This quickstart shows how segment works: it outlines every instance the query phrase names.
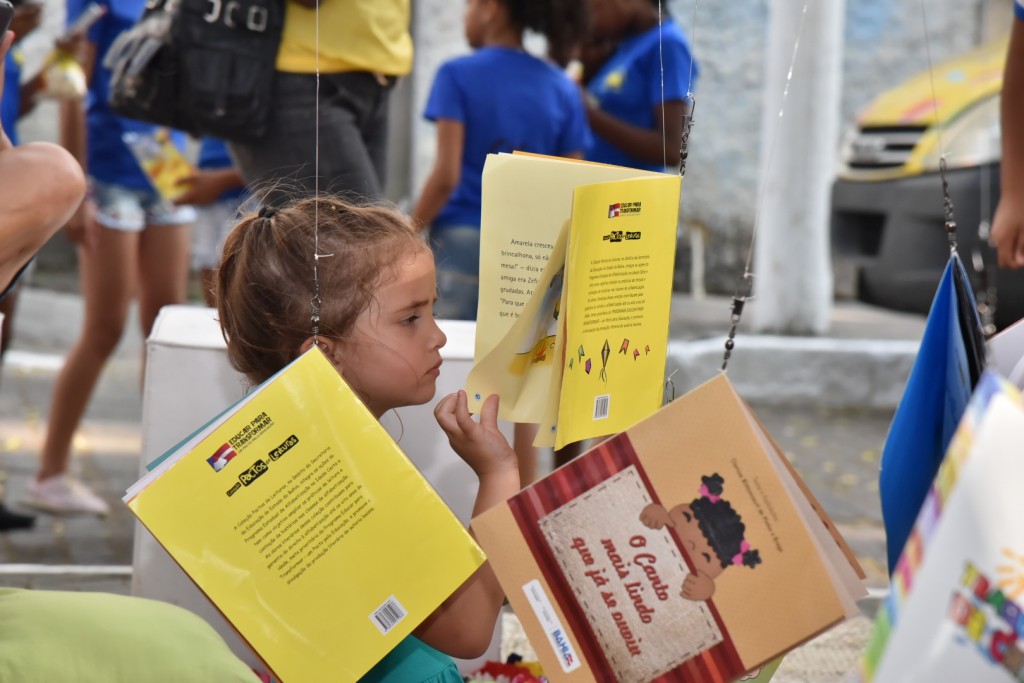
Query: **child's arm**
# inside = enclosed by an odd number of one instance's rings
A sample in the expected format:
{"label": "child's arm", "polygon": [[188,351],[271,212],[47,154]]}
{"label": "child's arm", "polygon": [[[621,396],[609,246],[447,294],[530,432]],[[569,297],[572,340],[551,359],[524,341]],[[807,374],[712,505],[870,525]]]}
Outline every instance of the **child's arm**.
{"label": "child's arm", "polygon": [[587,118],[593,132],[615,147],[646,163],[674,166],[679,163],[680,142],[682,133],[683,102],[679,100],[672,100],[664,102],[664,115],[660,103],[654,106],[654,114],[655,128],[649,129],[636,126],[625,122],[601,110],[590,98],[586,98],[587,102]]}
{"label": "child's arm", "polygon": [[449,119],[437,119],[437,151],[435,164],[411,213],[410,217],[414,225],[421,230],[426,230],[447,202],[460,181],[465,132],[464,126],[461,122]]}
{"label": "child's arm", "polygon": [[[474,421],[468,411],[466,393],[460,391],[444,398],[435,409],[435,416],[457,454],[465,460],[479,477],[479,488],[473,511],[473,517],[519,492],[520,485],[516,455],[497,426],[498,397],[492,395],[484,402],[479,422]],[[473,658],[480,656],[489,645],[499,611],[504,601],[504,593],[489,563],[485,563],[416,630],[416,635],[427,644],[454,657]]]}
{"label": "child's arm", "polygon": [[[26,265],[33,255],[63,224],[80,203],[85,191],[85,182],[81,169],[65,150],[48,143],[32,143],[14,148],[0,124],[0,204],[3,208],[3,218],[0,222],[0,292],[5,291],[17,273]],[[0,63],[1,65],[14,38],[9,32],[0,37]],[[0,72],[0,94],[3,90],[4,76]]]}
{"label": "child's arm", "polygon": [[229,167],[216,169],[200,169],[181,179],[178,184],[187,188],[173,202],[178,205],[188,205],[207,206],[217,201],[224,192],[244,187],[245,183],[237,169]]}
{"label": "child's arm", "polygon": [[[84,101],[80,98],[61,99],[59,104],[60,138],[61,143],[78,161],[82,169],[86,168],[86,143],[87,138]],[[95,240],[95,236],[90,233],[94,223],[91,217],[91,203],[87,198],[66,224],[67,236],[71,241],[80,243],[84,246],[90,246]],[[82,67],[87,79],[91,79],[96,59],[96,45],[87,39],[76,42],[77,51],[75,57]]]}
{"label": "child's arm", "polygon": [[1001,103],[1002,141],[1001,174],[1001,194],[992,225],[990,243],[997,247],[999,266],[1017,268],[1024,267],[1024,199],[1017,190],[1010,188],[1019,188],[1024,180],[1024,129],[1019,121],[1020,112],[1024,105],[1024,19],[1014,19],[1006,61]]}

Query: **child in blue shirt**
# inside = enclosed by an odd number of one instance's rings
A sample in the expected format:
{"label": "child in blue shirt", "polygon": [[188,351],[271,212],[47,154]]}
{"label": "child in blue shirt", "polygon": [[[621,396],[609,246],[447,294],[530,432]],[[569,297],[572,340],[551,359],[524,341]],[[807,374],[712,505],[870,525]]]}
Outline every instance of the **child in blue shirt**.
{"label": "child in blue shirt", "polygon": [[585,155],[586,160],[658,171],[678,165],[682,126],[683,100],[695,87],[698,71],[687,39],[673,19],[662,15],[658,0],[587,0],[591,19],[589,41],[592,46],[606,46],[609,55],[594,74],[584,74],[587,85],[587,117],[593,134]]}
{"label": "child in blue shirt", "polygon": [[[66,235],[78,244],[80,287],[84,302],[84,325],[79,339],[69,353],[55,387],[39,469],[27,489],[24,503],[55,514],[108,514],[109,508],[105,501],[68,473],[72,440],[99,375],[123,333],[131,301],[137,297],[143,337],[147,337],[161,306],[185,302],[188,276],[188,227],[194,218],[193,208],[175,206],[155,190],[122,138],[128,132],[150,134],[155,126],[117,116],[107,104],[111,73],[102,63],[102,58],[119,34],[136,23],[143,11],[146,0],[97,0],[107,11],[88,31],[77,56],[89,83],[84,105],[78,100],[61,101],[61,142],[82,164],[88,174],[90,194],[79,211],[67,224]],[[70,27],[84,11],[89,0],[67,0],[67,20]],[[179,147],[184,143],[184,135],[176,132],[172,137]]]}
{"label": "child in blue shirt", "polygon": [[550,55],[567,55],[583,35],[585,14],[581,0],[468,0],[464,18],[466,39],[476,52],[447,62],[438,71],[423,115],[437,124],[437,155],[435,165],[411,214],[414,224],[429,231],[438,264],[439,300],[435,311],[440,318],[474,320],[477,312],[482,171],[488,153],[518,151],[581,158],[588,136],[580,90],[557,65],[530,55],[523,48],[523,32],[530,28],[547,36]]}

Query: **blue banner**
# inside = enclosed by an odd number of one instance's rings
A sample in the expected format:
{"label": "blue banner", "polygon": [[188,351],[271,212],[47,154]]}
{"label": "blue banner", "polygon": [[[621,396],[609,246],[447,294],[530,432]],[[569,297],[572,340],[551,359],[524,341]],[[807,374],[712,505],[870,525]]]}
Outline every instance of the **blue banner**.
{"label": "blue banner", "polygon": [[890,574],[895,566],[954,432],[969,400],[979,370],[967,360],[977,358],[983,351],[976,308],[960,257],[954,253],[947,264],[931,306],[919,351],[900,402],[891,423],[882,454],[879,486]]}

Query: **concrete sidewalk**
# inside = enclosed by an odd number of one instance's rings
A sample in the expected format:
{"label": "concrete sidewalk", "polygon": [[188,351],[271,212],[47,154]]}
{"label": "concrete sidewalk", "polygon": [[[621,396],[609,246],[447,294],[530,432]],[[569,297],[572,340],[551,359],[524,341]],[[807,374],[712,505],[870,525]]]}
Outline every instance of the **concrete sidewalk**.
{"label": "concrete sidewalk", "polygon": [[[837,524],[868,571],[870,587],[885,589],[884,544],[877,499],[877,460],[891,413],[907,375],[923,329],[923,318],[884,311],[856,304],[837,304],[828,335],[816,338],[756,336],[742,323],[729,367],[730,378],[755,409]],[[129,592],[134,519],[119,498],[139,476],[141,444],[140,355],[143,346],[134,317],[116,354],[103,373],[74,444],[72,470],[112,504],[109,518],[59,518],[40,514],[34,530],[0,535],[0,585]],[[6,501],[14,507],[35,469],[56,374],[81,328],[81,302],[76,295],[29,288],[24,291],[17,315],[13,346],[0,374],[0,472],[6,472]],[[700,299],[677,295],[673,300],[669,370],[678,394],[719,371],[730,322],[730,300],[718,296]],[[783,682],[839,680],[854,665],[871,623],[863,617],[840,626],[792,653],[775,680]],[[510,649],[520,636],[512,620],[506,633]],[[870,613],[878,602],[868,601],[864,608]]]}

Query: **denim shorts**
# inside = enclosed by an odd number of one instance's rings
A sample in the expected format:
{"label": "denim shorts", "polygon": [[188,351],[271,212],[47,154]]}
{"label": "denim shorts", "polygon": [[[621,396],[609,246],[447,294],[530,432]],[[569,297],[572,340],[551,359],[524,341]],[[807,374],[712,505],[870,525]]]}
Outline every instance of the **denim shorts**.
{"label": "denim shorts", "polygon": [[141,190],[90,179],[91,196],[97,206],[96,219],[99,224],[110,229],[131,232],[140,232],[147,226],[189,224],[195,220],[195,210],[190,206],[177,206],[161,197],[155,190]]}
{"label": "denim shorts", "polygon": [[435,316],[442,319],[457,320],[476,320],[479,294],[479,275],[480,229],[476,226],[448,226],[431,231],[431,245],[434,251],[437,275],[438,301],[435,307]]}

